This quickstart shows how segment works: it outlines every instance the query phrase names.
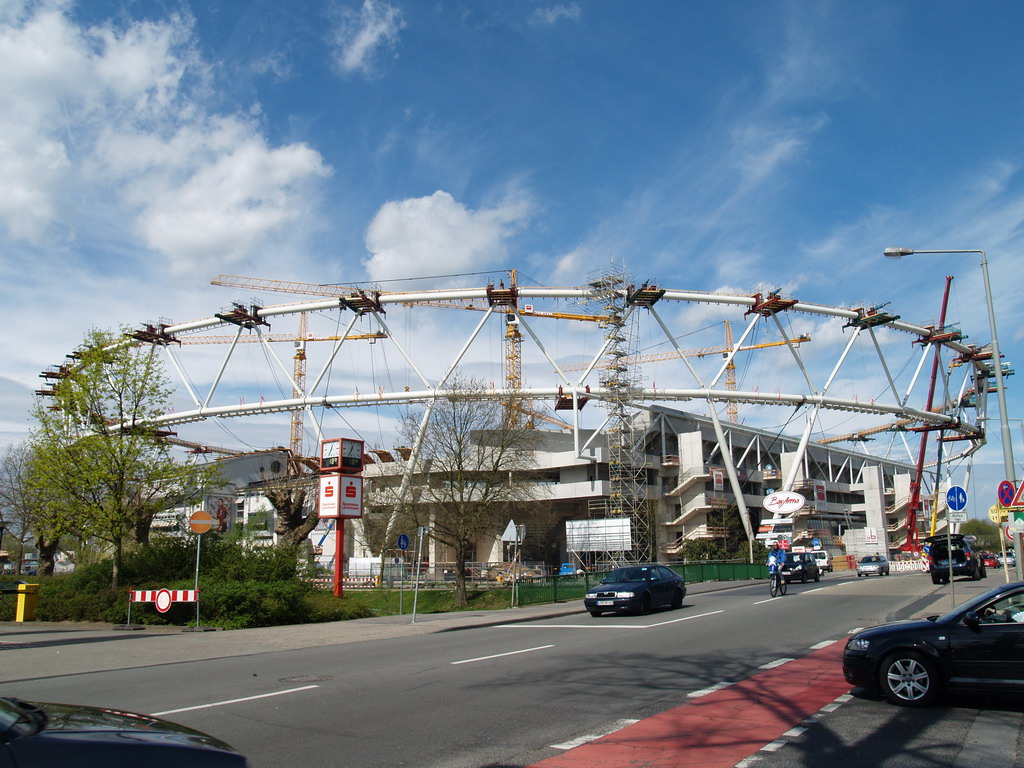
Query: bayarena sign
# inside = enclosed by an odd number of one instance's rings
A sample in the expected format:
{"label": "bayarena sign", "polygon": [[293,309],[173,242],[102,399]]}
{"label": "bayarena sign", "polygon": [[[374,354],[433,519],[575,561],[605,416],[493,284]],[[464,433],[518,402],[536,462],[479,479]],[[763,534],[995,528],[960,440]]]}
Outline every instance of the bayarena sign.
{"label": "bayarena sign", "polygon": [[804,508],[806,501],[804,496],[799,493],[792,491],[781,491],[768,495],[762,503],[764,509],[772,512],[776,515],[790,515]]}

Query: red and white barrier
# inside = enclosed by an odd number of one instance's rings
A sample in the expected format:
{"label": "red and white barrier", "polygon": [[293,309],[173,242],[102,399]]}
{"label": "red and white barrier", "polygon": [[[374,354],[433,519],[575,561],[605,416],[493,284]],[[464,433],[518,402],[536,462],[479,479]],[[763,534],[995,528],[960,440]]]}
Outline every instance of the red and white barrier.
{"label": "red and white barrier", "polygon": [[162,613],[166,613],[174,602],[199,602],[199,590],[177,590],[159,589],[157,590],[130,590],[130,602],[154,603],[157,610]]}

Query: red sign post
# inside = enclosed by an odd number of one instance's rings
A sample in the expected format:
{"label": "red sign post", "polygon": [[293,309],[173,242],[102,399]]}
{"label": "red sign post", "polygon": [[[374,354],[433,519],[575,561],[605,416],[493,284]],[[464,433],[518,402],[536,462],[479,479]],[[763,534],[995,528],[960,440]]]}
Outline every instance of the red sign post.
{"label": "red sign post", "polygon": [[344,520],[348,518],[358,518],[362,516],[362,478],[364,441],[344,438],[321,441],[321,462],[318,505],[319,517],[324,519],[337,518],[337,523],[335,527],[334,593],[337,598],[343,596]]}

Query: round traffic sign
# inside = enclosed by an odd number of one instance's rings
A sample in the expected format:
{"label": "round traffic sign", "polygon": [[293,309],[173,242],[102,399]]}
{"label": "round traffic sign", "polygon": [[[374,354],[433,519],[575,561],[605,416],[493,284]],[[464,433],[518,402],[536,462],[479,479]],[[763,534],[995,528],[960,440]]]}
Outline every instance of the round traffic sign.
{"label": "round traffic sign", "polygon": [[1011,505],[1015,494],[1015,488],[1013,483],[1008,480],[1003,480],[998,487],[998,499],[1000,506],[1007,507]]}
{"label": "round traffic sign", "polygon": [[1011,543],[1015,541],[1016,530],[1008,522],[1001,525],[1004,535]]}
{"label": "round traffic sign", "polygon": [[403,551],[407,550],[409,543],[409,537],[405,534],[401,534],[398,538],[398,548]]}
{"label": "round traffic sign", "polygon": [[213,517],[204,510],[200,510],[191,515],[189,524],[192,531],[197,534],[202,534],[208,532],[213,527]]}
{"label": "round traffic sign", "polygon": [[158,612],[165,613],[168,611],[172,604],[172,596],[169,590],[165,589],[160,589],[155,596],[155,606]]}
{"label": "round traffic sign", "polygon": [[946,500],[948,508],[955,511],[961,511],[966,507],[968,496],[967,492],[962,486],[954,485],[949,488],[946,495]]}

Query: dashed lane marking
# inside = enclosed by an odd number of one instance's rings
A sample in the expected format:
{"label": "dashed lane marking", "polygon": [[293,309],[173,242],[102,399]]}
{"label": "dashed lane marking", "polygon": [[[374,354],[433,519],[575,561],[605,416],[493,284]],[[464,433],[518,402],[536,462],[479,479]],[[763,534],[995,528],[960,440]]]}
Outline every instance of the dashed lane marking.
{"label": "dashed lane marking", "polygon": [[526,653],[542,650],[554,647],[552,644],[525,649],[479,657],[451,662],[451,665],[457,665],[499,658]]}

